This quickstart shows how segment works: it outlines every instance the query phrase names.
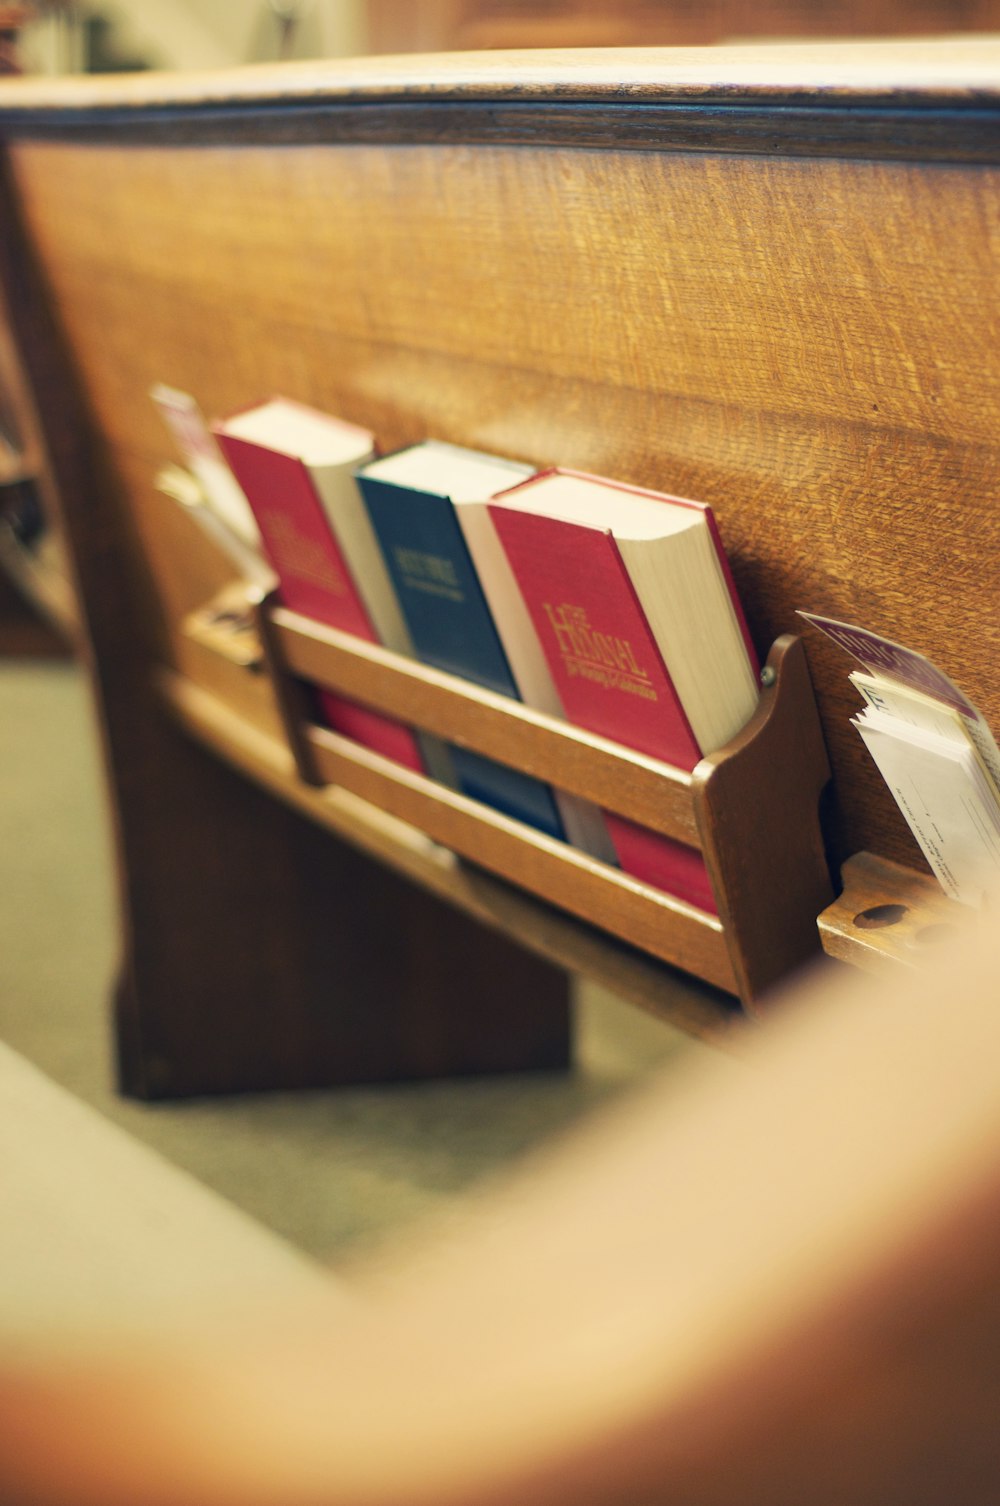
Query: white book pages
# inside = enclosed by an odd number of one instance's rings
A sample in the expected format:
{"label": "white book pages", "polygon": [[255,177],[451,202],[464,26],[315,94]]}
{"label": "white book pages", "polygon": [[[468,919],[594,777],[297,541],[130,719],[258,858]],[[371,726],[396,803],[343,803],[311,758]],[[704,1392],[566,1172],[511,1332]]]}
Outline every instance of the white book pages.
{"label": "white book pages", "polygon": [[869,708],[854,722],[939,882],[951,897],[967,905],[980,907],[987,891],[995,887],[1000,870],[1000,806],[985,767],[972,744]]}
{"label": "white book pages", "polygon": [[848,676],[870,707],[899,720],[963,742],[971,742],[980,755],[1000,799],[1000,752],[989,728],[981,716],[966,715],[936,697],[895,681],[863,671],[854,671]]}
{"label": "white book pages", "polygon": [[366,476],[458,502],[465,500],[485,500],[531,475],[533,468],[529,465],[435,440],[427,440],[375,460],[365,467]]}
{"label": "white book pages", "polygon": [[565,473],[543,473],[533,481],[496,499],[506,508],[537,514],[611,535],[700,750],[708,754],[723,746],[749,721],[759,701],[759,684],[746,649],[743,632],[715,544],[707,507],[664,495],[650,495],[595,478]]}

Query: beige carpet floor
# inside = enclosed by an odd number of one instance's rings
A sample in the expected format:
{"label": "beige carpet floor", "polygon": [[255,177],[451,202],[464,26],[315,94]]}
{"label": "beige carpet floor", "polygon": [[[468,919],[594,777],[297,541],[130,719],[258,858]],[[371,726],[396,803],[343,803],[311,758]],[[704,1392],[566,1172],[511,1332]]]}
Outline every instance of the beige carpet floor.
{"label": "beige carpet floor", "polygon": [[94,726],[84,677],[74,665],[57,661],[0,661],[0,1038],[85,1101],[305,1250],[337,1265],[387,1243],[416,1220],[461,1218],[463,1194],[667,1061],[701,1048],[591,986],[577,990],[578,1060],[570,1073],[296,1094],[279,1094],[150,1106],[122,1100],[111,1087],[107,1000],[117,958],[113,880]]}

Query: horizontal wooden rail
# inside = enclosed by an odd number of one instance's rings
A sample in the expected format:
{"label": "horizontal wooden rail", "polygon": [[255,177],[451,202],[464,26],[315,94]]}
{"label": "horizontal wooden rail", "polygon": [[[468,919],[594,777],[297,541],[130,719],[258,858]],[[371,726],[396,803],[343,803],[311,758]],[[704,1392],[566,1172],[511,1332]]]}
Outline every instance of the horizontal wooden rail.
{"label": "horizontal wooden rail", "polygon": [[702,845],[691,800],[691,774],[537,712],[522,704],[320,624],[278,606],[270,611],[276,649],[287,671],[465,748],[489,756],[647,827],[695,847]]}
{"label": "horizontal wooden rail", "polygon": [[323,782],[344,788],[413,826],[467,859],[482,862],[492,872],[647,951],[730,992],[739,992],[721,921],[674,898],[451,789],[431,781],[327,729],[316,727],[308,731],[308,742],[315,766]]}
{"label": "horizontal wooden rail", "polygon": [[[818,951],[816,917],[832,896],[816,808],[829,772],[800,639],[777,639],[767,661],[759,704],[749,723],[726,747],[703,759],[690,774],[526,708],[520,704],[279,607],[270,598],[260,603],[259,621],[265,653],[301,775],[310,784],[345,788],[432,836],[465,857],[637,946],[754,1003],[788,971]],[[311,682],[465,748],[490,756],[703,852],[719,915],[707,915],[416,773],[411,772],[312,722],[305,696],[295,693],[295,680]]]}
{"label": "horizontal wooden rail", "polygon": [[512,935],[536,954],[596,980],[614,993],[688,1034],[736,1049],[740,1032],[732,1030],[745,1019],[731,998],[685,985],[680,975],[666,988],[660,960],[471,864],[460,861],[451,850],[339,784],[313,788],[298,779],[289,750],[214,695],[174,671],[163,669],[157,674],[158,689],[174,717],[192,735],[218,755],[308,817],[488,925]]}

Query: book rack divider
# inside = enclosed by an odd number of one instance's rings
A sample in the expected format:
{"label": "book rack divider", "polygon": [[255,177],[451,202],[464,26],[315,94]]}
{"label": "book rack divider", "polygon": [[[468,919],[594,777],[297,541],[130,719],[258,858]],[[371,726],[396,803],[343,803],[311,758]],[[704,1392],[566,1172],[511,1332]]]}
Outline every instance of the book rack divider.
{"label": "book rack divider", "polygon": [[[834,897],[819,826],[818,803],[830,773],[802,645],[793,635],[777,639],[766,662],[758,711],[736,739],[687,773],[400,655],[334,630],[286,609],[271,594],[258,602],[258,627],[300,778],[312,786],[338,785],[427,834],[465,858],[640,949],[737,996],[751,1008],[784,975],[820,949],[816,918]],[[306,685],[318,685],[445,740],[507,764],[702,851],[716,897],[719,916],[709,915],[455,791],[411,771],[312,721]]]}

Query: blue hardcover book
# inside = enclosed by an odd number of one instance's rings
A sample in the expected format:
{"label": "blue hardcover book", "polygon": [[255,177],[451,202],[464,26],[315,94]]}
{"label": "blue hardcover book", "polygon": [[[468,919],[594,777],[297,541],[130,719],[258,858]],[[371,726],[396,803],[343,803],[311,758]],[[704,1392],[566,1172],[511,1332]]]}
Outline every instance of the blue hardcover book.
{"label": "blue hardcover book", "polygon": [[[484,500],[534,474],[531,467],[436,441],[427,441],[366,464],[356,474],[417,654],[425,663],[517,700],[519,695],[451,499]],[[554,837],[566,838],[552,789],[539,781],[470,751],[449,747],[462,792]]]}

